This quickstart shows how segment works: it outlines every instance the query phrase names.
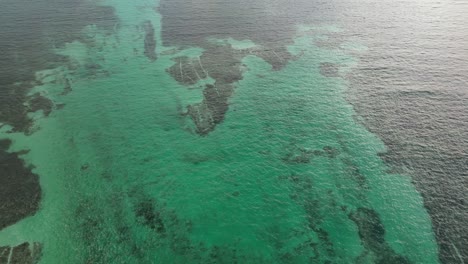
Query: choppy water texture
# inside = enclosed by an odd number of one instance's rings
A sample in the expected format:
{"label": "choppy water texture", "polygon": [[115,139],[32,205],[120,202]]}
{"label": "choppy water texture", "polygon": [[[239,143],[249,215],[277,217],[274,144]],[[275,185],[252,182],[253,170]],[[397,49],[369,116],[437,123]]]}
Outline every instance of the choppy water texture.
{"label": "choppy water texture", "polygon": [[464,263],[467,259],[466,194],[468,134],[467,79],[468,39],[464,33],[466,4],[462,2],[398,1],[255,1],[109,0],[92,4],[87,1],[36,1],[32,7],[23,1],[1,1],[1,47],[6,55],[0,66],[0,198],[0,263]]}

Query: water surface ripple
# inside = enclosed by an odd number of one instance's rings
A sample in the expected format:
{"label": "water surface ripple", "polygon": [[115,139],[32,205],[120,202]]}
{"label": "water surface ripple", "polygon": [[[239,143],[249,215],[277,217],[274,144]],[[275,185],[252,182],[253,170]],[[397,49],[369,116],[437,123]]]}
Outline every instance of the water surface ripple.
{"label": "water surface ripple", "polygon": [[0,182],[7,195],[0,209],[0,263],[465,263],[468,245],[466,194],[468,135],[468,62],[468,39],[465,33],[467,4],[462,1],[443,2],[421,1],[285,1],[190,1],[108,0],[93,4],[80,1],[36,2],[32,5],[7,0],[0,3],[2,24],[0,45],[6,56],[0,66],[0,159]]}

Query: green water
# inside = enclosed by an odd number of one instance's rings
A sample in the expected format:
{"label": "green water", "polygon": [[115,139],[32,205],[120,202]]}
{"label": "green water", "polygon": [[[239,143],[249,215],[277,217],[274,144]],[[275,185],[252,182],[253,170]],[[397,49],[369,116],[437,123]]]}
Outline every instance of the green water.
{"label": "green water", "polygon": [[[24,157],[40,176],[44,196],[39,213],[0,232],[0,244],[14,245],[29,240],[43,243],[42,263],[235,263],[324,263],[374,263],[391,259],[399,255],[414,263],[437,263],[437,248],[428,215],[408,176],[391,174],[377,155],[386,149],[382,142],[357,122],[352,106],[346,100],[346,80],[336,77],[325,77],[320,74],[320,62],[338,63],[343,74],[356,63],[348,49],[331,50],[316,47],[313,40],[326,38],[326,32],[338,30],[334,26],[318,28],[311,25],[298,27],[297,37],[288,50],[298,57],[280,71],[273,71],[268,63],[255,56],[245,56],[243,80],[238,82],[224,121],[207,136],[196,135],[191,118],[182,114],[186,106],[202,101],[202,86],[214,80],[202,80],[192,87],[181,86],[165,71],[174,64],[173,58],[183,55],[193,57],[201,56],[202,49],[195,47],[171,54],[172,47],[163,47],[160,35],[160,16],[154,9],[154,1],[114,1],[103,3],[114,7],[121,21],[110,36],[90,26],[84,30],[88,43],[73,42],[56,52],[70,56],[71,65],[36,74],[43,84],[34,89],[66,107],[43,119],[40,112],[35,114],[37,131],[31,135],[2,133],[15,141],[12,150],[31,149]],[[361,208],[378,215],[385,232],[366,236],[352,216]],[[156,30],[158,60],[151,62],[142,53],[144,32],[136,27],[149,19]],[[251,47],[254,43],[230,39],[218,40],[219,46],[228,42],[240,49]],[[66,77],[71,80],[73,91],[61,96]],[[100,64],[99,69],[84,66],[91,63]],[[360,47],[349,43],[346,48]],[[379,234],[386,240],[379,241]]]}

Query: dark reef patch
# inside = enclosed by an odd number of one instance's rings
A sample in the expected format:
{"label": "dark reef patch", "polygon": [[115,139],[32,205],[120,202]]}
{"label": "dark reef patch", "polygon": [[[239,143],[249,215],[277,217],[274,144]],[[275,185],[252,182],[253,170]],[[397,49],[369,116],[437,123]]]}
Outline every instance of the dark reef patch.
{"label": "dark reef patch", "polygon": [[27,167],[23,160],[19,157],[19,153],[9,153],[7,151],[11,143],[9,140],[0,140],[0,226],[0,230],[15,223],[24,218],[35,214],[39,208],[41,196],[41,189],[39,183],[38,175],[34,174],[31,167]]}
{"label": "dark reef patch", "polygon": [[0,247],[0,264],[34,264],[38,263],[41,257],[42,245],[39,243],[35,242],[31,244],[27,242],[18,245],[13,247],[9,246]]}
{"label": "dark reef patch", "polygon": [[72,93],[72,87],[71,82],[69,78],[66,78],[65,81],[64,85],[64,89],[62,93],[60,94],[62,95],[66,95],[70,93],[71,91]]}
{"label": "dark reef patch", "polygon": [[196,132],[201,135],[206,135],[210,132],[214,130],[215,126],[223,121],[225,114],[228,109],[228,100],[234,89],[234,86],[230,84],[218,85],[218,83],[213,84],[215,85],[207,84],[203,92],[204,98],[202,102],[188,106],[188,113],[194,122],[197,128]]}
{"label": "dark reef patch", "polygon": [[9,259],[11,248],[8,246],[0,246],[0,263],[3,264],[7,264]]}
{"label": "dark reef patch", "polygon": [[196,165],[200,164],[201,163],[209,161],[212,158],[209,156],[204,155],[197,153],[187,153],[183,155],[183,161]]}
{"label": "dark reef patch", "polygon": [[323,149],[323,153],[329,158],[336,158],[340,153],[340,152],[337,148],[329,146],[324,146]]}
{"label": "dark reef patch", "polygon": [[60,110],[64,108],[66,104],[62,103],[56,103],[55,105],[55,109]]}
{"label": "dark reef patch", "polygon": [[296,58],[292,54],[287,51],[286,46],[278,46],[274,47],[266,46],[264,47],[259,47],[251,48],[246,51],[245,55],[254,55],[264,60],[272,66],[272,70],[280,70],[291,60]]}
{"label": "dark reef patch", "polygon": [[[102,250],[111,243],[121,250],[116,252],[118,254],[128,254],[129,250],[122,246],[131,246],[133,242],[131,239],[131,233],[126,230],[124,225],[120,225],[122,216],[120,207],[116,206],[120,203],[122,199],[116,196],[109,197],[108,208],[103,208],[97,205],[96,199],[79,197],[80,200],[78,206],[75,210],[76,227],[73,230],[79,238],[80,243],[82,243],[84,251],[79,255],[83,257],[83,263],[112,263],[114,258],[122,257]],[[103,238],[104,238],[105,243],[103,245]]]}
{"label": "dark reef patch", "polygon": [[144,55],[151,61],[155,61],[157,58],[156,50],[156,46],[155,31],[151,21],[145,21],[143,24],[143,28],[145,32],[144,45]]}
{"label": "dark reef patch", "polygon": [[310,163],[314,157],[326,157],[332,159],[336,158],[340,154],[340,150],[334,147],[329,146],[325,146],[320,150],[316,150],[308,149],[294,145],[293,145],[288,148],[288,152],[282,157],[283,162],[290,164]]}
{"label": "dark reef patch", "polygon": [[207,78],[208,76],[202,65],[199,57],[195,58],[191,58],[184,56],[183,57],[179,57],[172,59],[176,62],[174,65],[167,69],[167,72],[176,80],[181,84],[186,85],[192,85],[196,84],[199,80]]}
{"label": "dark reef patch", "polygon": [[155,205],[157,201],[148,198],[139,202],[135,207],[135,214],[142,224],[161,234],[165,234],[165,227],[163,221],[161,217],[160,212],[156,211]]}
{"label": "dark reef patch", "polygon": [[341,160],[345,166],[346,176],[350,177],[350,179],[357,183],[359,187],[360,190],[363,190],[368,189],[367,181],[366,177],[362,174],[358,166],[353,162],[351,158],[347,157],[341,159]]}
{"label": "dark reef patch", "polygon": [[310,163],[311,159],[312,156],[310,152],[304,150],[300,150],[300,152],[298,153],[289,152],[283,157],[282,158],[283,162],[287,163],[288,164],[293,164]]}
{"label": "dark reef patch", "polygon": [[[384,264],[407,264],[411,263],[406,257],[399,255],[389,246],[385,240],[385,230],[378,214],[373,210],[361,207],[348,215],[349,219],[355,222],[358,228],[360,238],[367,252],[363,252],[362,259],[366,256],[371,257],[375,263]],[[372,256],[367,254],[371,251]]]}
{"label": "dark reef patch", "polygon": [[39,243],[33,243],[32,245],[28,243],[24,243],[19,245],[12,248],[12,252],[10,262],[12,264],[27,264],[32,263],[30,264],[36,263],[38,262],[41,255],[41,251],[42,247]]}
{"label": "dark reef patch", "polygon": [[215,84],[206,84],[203,93],[203,98],[202,102],[187,106],[187,113],[192,119],[196,126],[196,132],[201,135],[206,135],[215,129],[216,125],[222,122],[228,109],[228,101],[234,90],[234,83],[242,79],[241,61],[245,52],[233,49],[230,45],[220,45],[205,43],[207,49],[201,56],[196,58],[180,57],[173,59],[176,63],[167,70],[175,80],[184,85],[192,85],[209,76],[215,80]]}
{"label": "dark reef patch", "polygon": [[90,166],[90,164],[89,163],[85,163],[80,166],[80,170],[83,171],[87,170]]}
{"label": "dark reef patch", "polygon": [[29,107],[28,112],[35,112],[39,110],[43,110],[44,115],[47,116],[50,114],[54,106],[53,102],[49,99],[43,96],[38,93],[35,93],[29,101]]}
{"label": "dark reef patch", "polygon": [[[307,229],[312,230],[317,235],[318,241],[306,240],[301,246],[309,249],[314,254],[310,258],[312,262],[327,261],[331,263],[336,263],[339,257],[336,253],[335,244],[334,245],[327,230],[325,227],[326,223],[325,216],[328,212],[327,207],[333,207],[344,212],[348,211],[347,206],[341,205],[334,199],[332,190],[328,190],[327,195],[330,196],[327,203],[322,203],[323,197],[319,199],[313,189],[314,185],[310,175],[292,173],[288,175],[281,176],[277,179],[284,181],[288,181],[291,186],[293,191],[290,198],[300,203],[306,213],[307,225]],[[411,262],[405,257],[397,254],[388,244],[385,239],[385,230],[378,215],[374,210],[366,208],[359,208],[354,212],[348,213],[348,218],[356,224],[361,242],[365,249],[363,253],[355,261],[355,263],[406,264]]]}
{"label": "dark reef patch", "polygon": [[215,44],[203,41],[202,46],[205,50],[201,56],[196,58],[182,57],[174,58],[175,64],[167,69],[170,75],[181,84],[188,86],[193,85],[203,79],[210,77],[215,80],[215,84],[206,84],[203,93],[203,98],[202,102],[187,106],[187,114],[191,117],[195,124],[197,133],[201,135],[206,135],[215,129],[216,125],[222,122],[228,109],[228,102],[235,88],[235,83],[242,79],[242,59],[248,55],[255,55],[263,59],[271,65],[274,70],[278,70],[285,66],[292,56],[286,49],[281,47],[273,48],[253,48],[242,50],[236,50],[229,44]]}
{"label": "dark reef patch", "polygon": [[[307,239],[298,246],[301,250],[302,254],[308,255],[310,262],[314,263],[322,261],[331,261],[332,264],[337,256],[335,250],[335,246],[332,242],[327,231],[323,226],[324,222],[323,212],[322,211],[324,206],[320,201],[313,190],[313,182],[311,176],[306,174],[299,174],[293,173],[290,175],[280,176],[278,180],[288,180],[294,192],[290,196],[290,198],[298,202],[302,207],[306,214],[306,230],[312,230],[316,235],[318,239]],[[286,255],[282,257],[292,258],[292,254],[290,257]]]}
{"label": "dark reef patch", "polygon": [[5,83],[1,80],[6,80],[1,76],[2,72],[0,69],[0,122],[13,126],[13,131],[26,131],[30,128],[32,124],[32,120],[27,116],[28,111],[28,107],[23,104],[28,100],[26,95],[27,91],[33,86],[29,83]]}

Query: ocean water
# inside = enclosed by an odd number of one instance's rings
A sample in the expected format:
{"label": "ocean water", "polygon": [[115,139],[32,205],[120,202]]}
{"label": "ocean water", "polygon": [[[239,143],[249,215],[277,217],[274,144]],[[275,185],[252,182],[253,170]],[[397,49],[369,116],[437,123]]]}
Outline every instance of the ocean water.
{"label": "ocean water", "polygon": [[[289,5],[284,1],[267,1],[228,3],[221,1],[136,1],[106,0],[95,5],[113,9],[115,20],[104,26],[94,23],[80,27],[79,37],[68,38],[63,45],[49,45],[49,52],[65,60],[34,72],[34,84],[27,96],[39,95],[50,100],[53,106],[49,114],[46,107],[26,114],[32,124],[27,133],[15,130],[15,124],[7,121],[0,129],[0,137],[12,141],[7,152],[18,153],[39,177],[42,193],[40,207],[36,213],[0,230],[0,249],[26,242],[40,244],[41,252],[38,263],[441,263],[463,263],[466,241],[450,239],[450,249],[442,247],[433,217],[412,170],[398,168],[383,154],[390,149],[385,139],[362,112],[366,109],[360,100],[372,93],[360,96],[353,87],[364,78],[354,72],[368,62],[363,59],[373,48],[366,40],[351,36],[352,29],[329,14],[313,11],[316,4],[303,1]],[[330,10],[330,3],[322,3],[320,10]],[[467,106],[462,102],[460,108],[463,113]],[[457,223],[463,223],[463,214]]]}

